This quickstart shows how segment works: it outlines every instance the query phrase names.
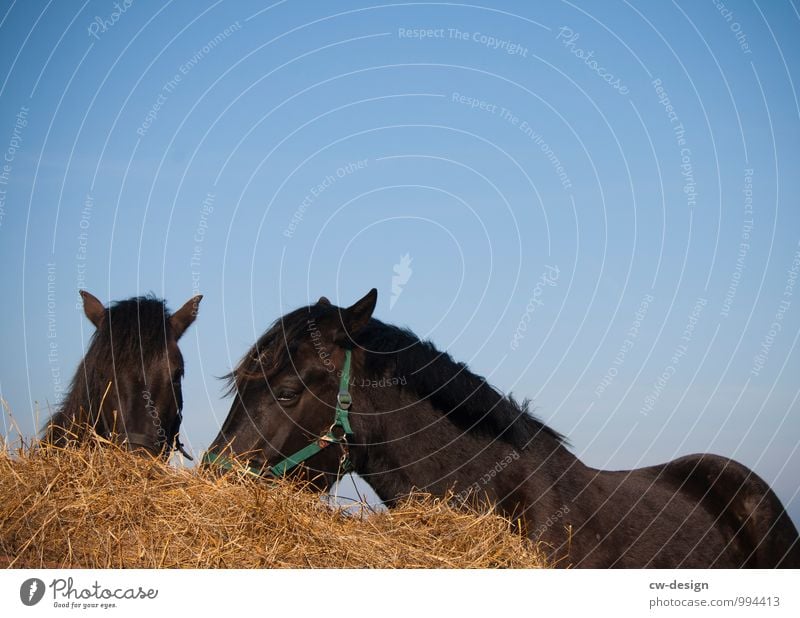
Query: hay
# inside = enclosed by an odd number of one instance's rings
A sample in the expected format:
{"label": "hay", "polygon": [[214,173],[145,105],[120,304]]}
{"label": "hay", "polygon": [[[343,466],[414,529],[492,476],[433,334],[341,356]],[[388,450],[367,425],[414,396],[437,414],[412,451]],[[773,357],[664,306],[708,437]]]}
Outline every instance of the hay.
{"label": "hay", "polygon": [[12,567],[145,568],[269,568],[292,567],[381,568],[521,568],[545,566],[537,546],[512,531],[510,522],[495,514],[453,508],[445,501],[424,495],[414,496],[387,512],[353,516],[325,505],[316,493],[288,481],[269,483],[230,474],[220,478],[194,469],[177,468],[126,452],[109,444],[99,448],[95,445],[64,449],[41,446],[0,452],[0,562]]}

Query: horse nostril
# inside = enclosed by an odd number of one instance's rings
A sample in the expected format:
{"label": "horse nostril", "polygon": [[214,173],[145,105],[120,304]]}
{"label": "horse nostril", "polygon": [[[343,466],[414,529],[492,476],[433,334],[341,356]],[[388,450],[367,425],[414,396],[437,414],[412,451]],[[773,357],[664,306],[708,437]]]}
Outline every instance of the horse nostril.
{"label": "horse nostril", "polygon": [[136,442],[133,442],[126,440],[120,444],[122,448],[133,454],[148,457],[161,457],[163,453],[148,445]]}

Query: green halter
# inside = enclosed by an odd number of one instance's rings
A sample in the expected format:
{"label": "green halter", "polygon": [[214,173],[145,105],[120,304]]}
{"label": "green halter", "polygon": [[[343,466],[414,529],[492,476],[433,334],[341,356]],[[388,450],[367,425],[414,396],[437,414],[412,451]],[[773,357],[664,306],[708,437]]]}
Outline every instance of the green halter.
{"label": "green halter", "polygon": [[[277,478],[282,477],[291,470],[312,457],[332,444],[339,444],[342,449],[342,456],[340,462],[340,472],[345,473],[352,471],[352,463],[349,458],[349,454],[347,436],[354,433],[350,425],[348,411],[351,405],[352,401],[349,391],[351,359],[351,350],[347,349],[345,353],[345,359],[340,382],[334,421],[328,430],[313,442],[265,470],[270,475]],[[217,465],[222,468],[228,470],[236,468],[235,464],[227,458],[215,453],[207,452],[203,458],[203,463]],[[251,466],[241,466],[247,474],[258,476],[263,476],[262,470]],[[333,431],[338,427],[343,431],[341,437],[337,437]]]}

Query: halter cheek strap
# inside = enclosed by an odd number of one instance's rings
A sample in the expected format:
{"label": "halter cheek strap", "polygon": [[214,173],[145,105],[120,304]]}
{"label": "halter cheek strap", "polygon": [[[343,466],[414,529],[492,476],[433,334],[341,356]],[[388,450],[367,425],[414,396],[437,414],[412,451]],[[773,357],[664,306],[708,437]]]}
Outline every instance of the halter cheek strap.
{"label": "halter cheek strap", "polygon": [[[353,466],[349,456],[349,452],[347,436],[355,435],[349,421],[349,410],[353,401],[349,392],[351,360],[351,350],[347,349],[345,353],[345,358],[337,396],[337,402],[334,421],[328,430],[308,445],[285,458],[276,464],[267,468],[265,472],[276,478],[282,477],[290,471],[333,444],[338,444],[342,450],[342,456],[340,460],[340,473],[346,473],[353,470]],[[207,452],[203,458],[203,463],[210,464],[215,464],[226,470],[234,469],[234,465],[228,458],[214,453]],[[263,476],[262,470],[251,466],[245,466],[244,470],[249,474],[256,476]],[[341,436],[337,436],[335,432],[336,428],[341,429]]]}

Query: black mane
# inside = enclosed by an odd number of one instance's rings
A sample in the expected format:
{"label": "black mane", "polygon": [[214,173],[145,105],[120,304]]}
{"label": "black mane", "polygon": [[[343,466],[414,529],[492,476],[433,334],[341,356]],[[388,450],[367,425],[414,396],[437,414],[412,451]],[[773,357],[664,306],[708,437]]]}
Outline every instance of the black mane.
{"label": "black mane", "polygon": [[318,319],[331,311],[322,312],[318,304],[307,307],[301,307],[279,318],[268,328],[248,351],[233,371],[221,377],[228,382],[227,396],[243,390],[248,383],[266,380],[277,373],[289,362],[290,354],[307,333],[309,319]]}
{"label": "black mane", "polygon": [[[426,399],[452,422],[466,431],[475,431],[504,441],[519,449],[525,449],[540,432],[565,444],[564,437],[530,414],[528,400],[518,402],[510,396],[504,396],[483,378],[471,372],[464,363],[455,362],[448,353],[440,351],[430,342],[421,340],[410,330],[386,324],[373,317],[366,327],[357,334],[353,343],[366,350],[365,369],[370,380],[385,378],[404,378],[405,384],[400,388],[408,389],[421,399]],[[231,395],[241,390],[249,382],[267,379],[284,368],[299,343],[309,337],[309,319],[319,324],[336,317],[338,308],[317,304],[292,311],[275,322],[248,352],[233,372],[227,375]]]}
{"label": "black mane", "polygon": [[422,341],[410,330],[386,324],[374,318],[358,335],[356,343],[373,353],[366,355],[366,369],[372,380],[384,377],[405,378],[407,385],[416,395],[429,401],[433,407],[447,415],[448,419],[466,431],[479,431],[490,437],[501,439],[520,449],[524,449],[541,432],[563,443],[564,437],[530,414],[528,400],[518,402],[510,396],[504,396],[483,378],[471,372],[465,364],[454,360],[448,353],[438,350],[431,341]]}
{"label": "black mane", "polygon": [[74,421],[96,423],[98,409],[109,382],[115,378],[115,374],[123,374],[127,372],[141,372],[146,364],[155,357],[165,352],[170,327],[168,310],[163,300],[150,296],[142,296],[112,303],[105,311],[105,316],[90,340],[89,347],[72,380],[68,395],[60,408],[48,422],[48,428],[68,428]]}

